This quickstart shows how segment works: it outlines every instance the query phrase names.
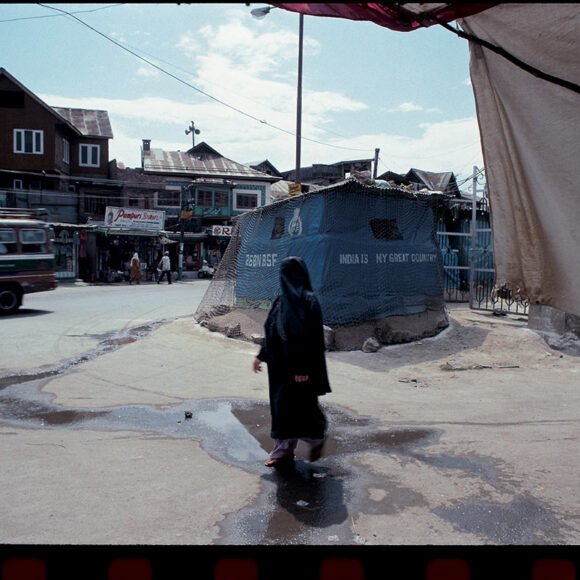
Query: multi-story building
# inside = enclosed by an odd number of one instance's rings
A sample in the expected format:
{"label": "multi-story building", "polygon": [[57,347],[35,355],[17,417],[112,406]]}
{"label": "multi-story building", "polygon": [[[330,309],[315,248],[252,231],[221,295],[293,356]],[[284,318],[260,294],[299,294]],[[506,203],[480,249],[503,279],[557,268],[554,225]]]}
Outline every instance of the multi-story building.
{"label": "multi-story building", "polygon": [[142,171],[145,176],[163,177],[165,186],[155,194],[155,208],[166,211],[166,227],[169,239],[184,242],[183,259],[187,268],[196,268],[203,258],[213,265],[221,258],[228,241],[234,216],[267,204],[271,201],[271,185],[281,179],[277,176],[273,176],[225,157],[204,142],[193,146],[188,151],[167,151],[151,147],[151,140],[144,139],[142,143]]}
{"label": "multi-story building", "polygon": [[102,190],[103,196],[113,193],[109,180],[109,139],[114,138],[107,111],[51,107],[24,86],[4,69],[0,68],[0,167],[0,205],[22,208],[45,208],[49,221],[78,224],[86,201],[95,198],[95,190]]}

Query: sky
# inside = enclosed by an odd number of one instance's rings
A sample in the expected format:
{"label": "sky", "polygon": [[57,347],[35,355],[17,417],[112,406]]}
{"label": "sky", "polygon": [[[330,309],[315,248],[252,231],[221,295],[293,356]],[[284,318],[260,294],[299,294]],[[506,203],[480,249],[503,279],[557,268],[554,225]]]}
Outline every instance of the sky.
{"label": "sky", "polygon": [[[181,4],[24,4],[0,4],[0,66],[50,106],[108,110],[114,137],[110,143],[110,157],[129,167],[139,167],[142,139],[150,139],[152,148],[187,151],[193,144],[192,135],[184,133],[192,123],[201,132],[194,136],[195,144],[205,142],[226,158],[246,164],[268,160],[280,171],[292,170],[296,162],[296,126],[299,14],[276,8],[259,21],[249,11],[268,4],[225,3]],[[469,78],[469,50],[467,41],[438,26],[410,32],[396,32],[372,23],[304,16],[301,167],[374,157],[379,148],[378,176],[389,170],[404,174],[411,168],[437,172],[453,171],[467,191],[474,166],[483,167],[473,91]]]}

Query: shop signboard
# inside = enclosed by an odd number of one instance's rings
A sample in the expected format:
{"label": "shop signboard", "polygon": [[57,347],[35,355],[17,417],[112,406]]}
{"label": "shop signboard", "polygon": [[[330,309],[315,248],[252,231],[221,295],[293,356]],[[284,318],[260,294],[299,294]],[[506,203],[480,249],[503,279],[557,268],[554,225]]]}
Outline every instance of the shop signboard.
{"label": "shop signboard", "polygon": [[105,213],[105,226],[112,229],[135,230],[145,230],[150,231],[163,230],[165,225],[165,211],[147,210],[139,208],[127,208],[107,206]]}
{"label": "shop signboard", "polygon": [[224,226],[214,225],[212,229],[212,235],[215,236],[220,236],[231,237],[233,226]]}

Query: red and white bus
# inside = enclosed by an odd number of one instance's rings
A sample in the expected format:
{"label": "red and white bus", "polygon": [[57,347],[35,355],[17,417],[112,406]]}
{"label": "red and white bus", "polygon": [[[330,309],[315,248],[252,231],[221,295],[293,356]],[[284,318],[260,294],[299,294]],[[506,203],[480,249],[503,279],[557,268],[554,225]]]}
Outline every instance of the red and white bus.
{"label": "red and white bus", "polygon": [[25,210],[0,208],[0,314],[11,314],[17,311],[22,304],[23,295],[34,292],[53,290],[57,287],[55,264],[55,257],[52,247],[52,231],[48,223],[36,218],[34,212]]}

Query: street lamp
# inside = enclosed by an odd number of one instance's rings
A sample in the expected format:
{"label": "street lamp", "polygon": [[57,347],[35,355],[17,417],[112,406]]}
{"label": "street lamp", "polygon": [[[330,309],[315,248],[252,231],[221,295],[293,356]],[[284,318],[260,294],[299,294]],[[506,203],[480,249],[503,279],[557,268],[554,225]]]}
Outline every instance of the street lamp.
{"label": "street lamp", "polygon": [[[298,62],[297,98],[296,129],[296,158],[295,183],[301,185],[301,136],[302,114],[302,73],[303,51],[303,14],[299,13],[299,39]],[[251,15],[258,19],[263,19],[276,6],[265,6],[267,7],[257,8],[252,10]]]}

